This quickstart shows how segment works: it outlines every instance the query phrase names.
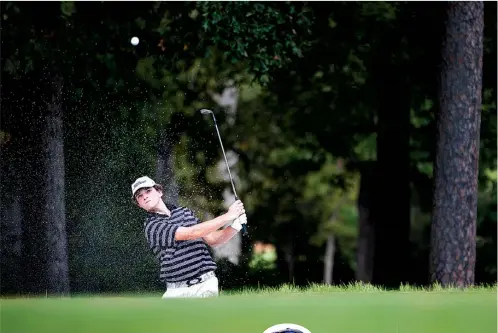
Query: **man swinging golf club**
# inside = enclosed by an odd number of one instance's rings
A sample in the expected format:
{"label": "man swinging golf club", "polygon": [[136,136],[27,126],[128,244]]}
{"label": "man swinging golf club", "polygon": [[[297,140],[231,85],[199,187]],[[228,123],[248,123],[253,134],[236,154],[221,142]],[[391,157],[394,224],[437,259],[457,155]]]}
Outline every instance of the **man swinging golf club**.
{"label": "man swinging golf club", "polygon": [[[214,247],[225,243],[242,229],[242,224],[247,223],[244,206],[240,200],[236,200],[229,208],[227,212],[209,221],[201,222],[189,208],[166,205],[163,200],[163,187],[146,176],[137,179],[132,185],[132,197],[138,206],[148,212],[144,226],[145,234],[149,247],[160,263],[160,279],[166,286],[166,291],[161,298],[188,297],[203,297],[218,296],[218,280],[215,273],[217,267],[208,249],[208,245]],[[229,227],[222,230],[217,230],[229,223],[231,223]]]}

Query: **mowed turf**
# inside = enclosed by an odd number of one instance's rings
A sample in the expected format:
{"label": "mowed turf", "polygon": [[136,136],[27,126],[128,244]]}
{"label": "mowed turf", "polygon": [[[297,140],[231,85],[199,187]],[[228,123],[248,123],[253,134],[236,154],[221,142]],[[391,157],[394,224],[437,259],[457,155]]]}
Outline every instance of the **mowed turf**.
{"label": "mowed turf", "polygon": [[134,296],[111,297],[95,296],[85,296],[66,298],[22,298],[1,300],[1,333],[113,333],[194,332],[233,333],[262,333],[266,328],[279,323],[294,323],[306,327],[313,333],[396,333],[497,333],[497,308],[496,287],[470,290],[417,291],[349,290],[316,286],[305,291],[289,288],[263,292],[249,291],[232,294],[223,293],[218,299],[190,299],[160,300],[160,294],[154,297]]}

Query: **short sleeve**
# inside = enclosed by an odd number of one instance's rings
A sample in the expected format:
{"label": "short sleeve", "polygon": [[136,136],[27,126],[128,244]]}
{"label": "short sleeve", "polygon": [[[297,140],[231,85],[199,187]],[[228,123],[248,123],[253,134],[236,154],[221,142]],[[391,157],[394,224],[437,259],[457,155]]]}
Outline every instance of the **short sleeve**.
{"label": "short sleeve", "polygon": [[200,219],[198,218],[192,210],[187,208],[186,211],[187,211],[188,219],[189,221],[193,221],[194,223],[192,224],[197,224],[201,223]]}
{"label": "short sleeve", "polygon": [[165,223],[155,223],[147,226],[148,227],[146,231],[148,240],[151,246],[155,246],[168,247],[172,247],[176,246],[175,234],[179,226],[171,224]]}

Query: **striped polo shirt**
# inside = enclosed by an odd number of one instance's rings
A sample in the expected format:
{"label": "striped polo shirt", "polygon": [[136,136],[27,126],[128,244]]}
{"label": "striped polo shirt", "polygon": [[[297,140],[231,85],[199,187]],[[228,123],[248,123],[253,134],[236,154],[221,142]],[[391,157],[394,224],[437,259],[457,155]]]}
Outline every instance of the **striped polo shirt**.
{"label": "striped polo shirt", "polygon": [[210,271],[214,271],[217,267],[210,253],[207,245],[202,238],[191,240],[177,241],[174,237],[176,230],[180,227],[187,227],[192,226],[200,222],[191,210],[187,208],[169,205],[171,216],[156,213],[148,212],[144,226],[145,234],[149,247],[155,256],[160,262],[160,280],[164,283],[178,282],[190,280]]}

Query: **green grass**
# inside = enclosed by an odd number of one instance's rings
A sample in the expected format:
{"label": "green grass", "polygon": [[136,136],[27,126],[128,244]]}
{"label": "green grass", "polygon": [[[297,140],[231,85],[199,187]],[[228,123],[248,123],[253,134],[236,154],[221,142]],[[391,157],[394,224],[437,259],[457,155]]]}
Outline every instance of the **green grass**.
{"label": "green grass", "polygon": [[477,287],[465,289],[433,287],[427,289],[403,287],[398,291],[387,291],[367,285],[356,284],[341,287],[314,285],[304,288],[286,287],[225,292],[217,299],[189,299],[161,300],[159,295],[117,295],[95,296],[83,295],[63,298],[45,297],[1,299],[1,333],[101,333],[198,332],[226,333],[231,332],[246,333],[261,333],[267,328],[275,324],[287,322],[302,325],[314,333],[324,332],[351,333],[495,333],[497,321],[497,286]]}

